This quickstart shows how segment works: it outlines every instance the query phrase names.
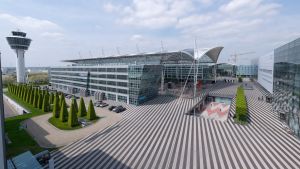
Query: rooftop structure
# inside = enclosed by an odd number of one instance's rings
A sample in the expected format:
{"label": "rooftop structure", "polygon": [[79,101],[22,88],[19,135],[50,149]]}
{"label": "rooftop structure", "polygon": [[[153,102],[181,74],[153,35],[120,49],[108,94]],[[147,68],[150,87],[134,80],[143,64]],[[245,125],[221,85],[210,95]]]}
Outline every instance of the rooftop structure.
{"label": "rooftop structure", "polygon": [[32,39],[26,38],[26,33],[18,31],[12,31],[12,36],[6,37],[7,41],[12,49],[16,51],[17,57],[16,69],[17,77],[17,82],[20,83],[24,83],[26,82],[25,77],[25,62],[24,58],[25,50],[28,50],[29,47]]}
{"label": "rooftop structure", "polygon": [[[148,53],[131,54],[96,58],[65,60],[63,62],[71,62],[72,66],[56,67],[52,67],[50,71],[50,82],[56,90],[71,94],[80,95],[90,95],[95,96],[95,99],[105,99],[123,102],[130,104],[138,105],[153,98],[157,95],[160,88],[163,89],[166,82],[175,82],[187,80],[191,82],[195,77],[191,72],[196,73],[199,80],[211,81],[214,80],[215,76],[214,66],[218,59],[220,53],[223,47],[216,47],[197,50],[191,49],[186,49],[177,51]],[[196,70],[198,68],[197,72],[190,69]]]}

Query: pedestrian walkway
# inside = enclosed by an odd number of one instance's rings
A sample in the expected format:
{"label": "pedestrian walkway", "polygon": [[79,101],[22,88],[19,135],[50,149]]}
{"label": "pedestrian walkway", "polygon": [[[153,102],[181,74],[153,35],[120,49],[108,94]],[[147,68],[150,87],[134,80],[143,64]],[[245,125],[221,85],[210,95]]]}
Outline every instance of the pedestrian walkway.
{"label": "pedestrian walkway", "polygon": [[105,108],[95,108],[96,114],[100,119],[96,122],[91,125],[85,127],[80,129],[72,130],[61,130],[57,128],[48,122],[48,119],[52,116],[52,112],[44,115],[34,117],[24,121],[23,124],[28,132],[36,141],[41,147],[52,148],[64,146],[76,141],[87,136],[96,132],[104,129],[116,123],[122,119],[122,115],[117,113],[111,112]]}
{"label": "pedestrian walkway", "polygon": [[[263,94],[254,86],[254,90],[245,92],[249,108],[249,125],[244,126],[233,123],[232,119],[225,122],[187,115],[185,113],[193,106],[194,102],[189,99],[177,99],[173,97],[166,97],[162,96],[155,99],[124,113],[124,118],[113,126],[104,130],[96,132],[82,139],[51,153],[55,160],[55,167],[59,169],[62,168],[73,168],[88,169],[99,168],[103,169],[107,168],[164,169],[226,169],[300,169],[300,141],[282,129],[281,124],[278,120],[277,115],[272,112],[270,104],[256,99]],[[222,93],[235,92],[237,86],[229,86],[224,89],[220,88],[210,92]],[[230,113],[234,114],[234,108],[231,108]],[[234,107],[235,101],[235,97],[232,102]]]}

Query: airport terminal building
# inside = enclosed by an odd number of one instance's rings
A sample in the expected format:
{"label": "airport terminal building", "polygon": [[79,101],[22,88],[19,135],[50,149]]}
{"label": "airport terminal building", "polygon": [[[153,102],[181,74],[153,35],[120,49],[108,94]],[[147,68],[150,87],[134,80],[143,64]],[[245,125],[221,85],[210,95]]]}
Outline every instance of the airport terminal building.
{"label": "airport terminal building", "polygon": [[196,73],[197,75],[197,80],[202,80],[204,84],[215,80],[216,71],[215,66],[223,47],[216,47],[197,50],[189,49],[171,52],[146,53],[105,57],[84,59],[66,60],[63,62],[72,63],[72,66],[51,67],[50,72],[50,82],[55,90],[61,91],[65,93],[83,96],[92,95],[98,100],[105,99],[112,100],[129,104],[138,105],[155,97],[158,95],[158,91],[163,88],[164,84],[170,81],[181,81],[194,79]]}

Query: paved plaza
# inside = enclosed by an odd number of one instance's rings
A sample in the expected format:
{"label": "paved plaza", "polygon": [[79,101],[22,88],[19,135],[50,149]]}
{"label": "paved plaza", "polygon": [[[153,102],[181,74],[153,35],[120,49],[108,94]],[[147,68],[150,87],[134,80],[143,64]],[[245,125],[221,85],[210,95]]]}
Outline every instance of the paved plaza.
{"label": "paved plaza", "polygon": [[[129,111],[122,113],[123,119],[111,127],[101,131],[96,132],[82,139],[53,152],[52,155],[55,160],[55,167],[68,169],[73,168],[87,169],[98,168],[111,168],[164,169],[168,168],[173,169],[188,169],[192,168],[197,169],[221,169],[225,168],[230,169],[261,169],[300,169],[300,141],[293,136],[287,133],[282,127],[281,123],[271,109],[271,104],[256,99],[263,94],[254,85],[254,90],[246,90],[246,95],[250,113],[249,118],[250,124],[243,126],[234,124],[232,118],[234,111],[235,98],[233,99],[229,119],[225,122],[187,115],[186,114],[196,103],[190,99],[177,99],[173,97],[161,96],[138,107],[129,107]],[[209,92],[221,95],[229,95],[236,92],[237,85],[228,85],[224,88],[217,88]]]}

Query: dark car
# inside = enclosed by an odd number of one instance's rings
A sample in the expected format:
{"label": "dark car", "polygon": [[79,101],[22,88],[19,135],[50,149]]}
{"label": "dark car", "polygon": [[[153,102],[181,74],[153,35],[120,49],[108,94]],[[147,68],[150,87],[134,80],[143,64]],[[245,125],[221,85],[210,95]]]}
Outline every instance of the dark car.
{"label": "dark car", "polygon": [[115,113],[119,113],[122,112],[126,110],[127,109],[122,106],[118,106],[116,107],[111,111],[117,112]]}
{"label": "dark car", "polygon": [[108,104],[104,102],[100,103],[99,106],[103,108],[104,107],[108,106]]}
{"label": "dark car", "polygon": [[108,110],[112,111],[116,106],[113,106],[113,105],[109,107]]}
{"label": "dark car", "polygon": [[100,103],[101,105],[102,101],[97,101],[93,104],[95,105],[93,106],[100,107]]}
{"label": "dark car", "polygon": [[72,98],[72,95],[69,95],[65,96],[65,98],[70,99]]}

